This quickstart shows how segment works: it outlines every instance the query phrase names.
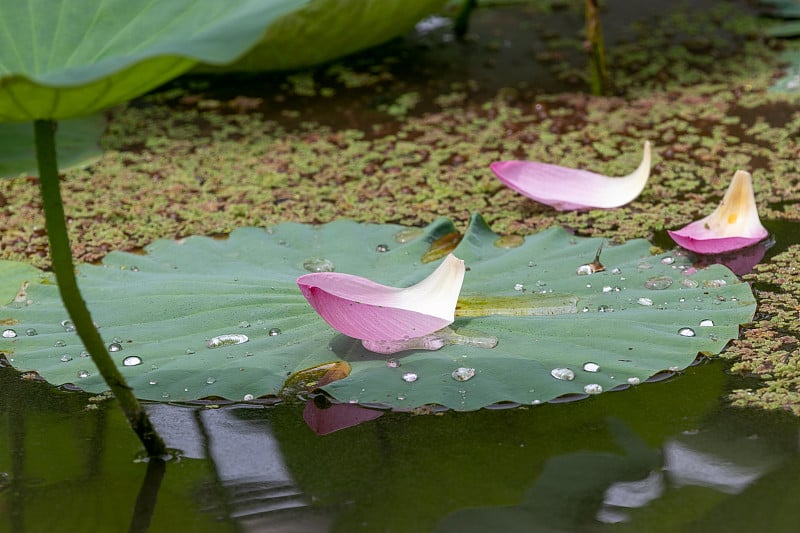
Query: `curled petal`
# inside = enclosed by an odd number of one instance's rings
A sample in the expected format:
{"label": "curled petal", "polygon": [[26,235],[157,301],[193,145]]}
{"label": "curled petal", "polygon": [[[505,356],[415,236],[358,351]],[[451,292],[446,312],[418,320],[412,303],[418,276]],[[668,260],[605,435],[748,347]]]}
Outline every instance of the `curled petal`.
{"label": "curled petal", "polygon": [[584,170],[568,168],[556,165],[529,161],[504,161],[492,163],[490,167],[500,181],[512,189],[536,201],[553,207],[558,210],[575,210],[597,208],[615,208],[633,201],[642,191],[649,177],[651,164],[651,151],[649,142],[645,142],[643,157],[639,167],[630,175],[623,177],[611,177]]}
{"label": "curled petal", "polygon": [[388,287],[358,276],[333,272],[313,273],[298,277],[297,282],[304,296],[321,317],[335,329],[351,337],[371,341],[395,341],[425,336],[446,326],[453,322],[455,309],[465,273],[464,262],[450,254],[432,274],[417,284],[407,288]]}
{"label": "curled petal", "polygon": [[754,195],[751,174],[739,169],[735,174],[731,183],[720,204],[711,214],[676,231],[667,231],[673,240],[683,248],[701,254],[718,254],[744,248],[764,240],[769,234],[760,221]]}

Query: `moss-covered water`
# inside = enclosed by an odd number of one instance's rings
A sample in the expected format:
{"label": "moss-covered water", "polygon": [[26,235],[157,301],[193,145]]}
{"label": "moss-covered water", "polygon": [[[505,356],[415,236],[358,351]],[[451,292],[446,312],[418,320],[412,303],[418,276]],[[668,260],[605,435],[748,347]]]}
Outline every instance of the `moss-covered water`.
{"label": "moss-covered water", "polygon": [[[303,420],[303,405],[214,409],[152,404],[151,413],[171,446],[183,450],[182,460],[167,464],[162,480],[158,468],[133,462],[139,447],[112,401],[33,382],[9,368],[0,369],[0,531],[111,531],[151,523],[153,531],[207,530],[354,531],[494,530],[793,531],[797,523],[798,429],[798,249],[797,96],[767,92],[780,67],[774,51],[788,45],[758,37],[760,25],[746,2],[694,2],[692,11],[619,2],[603,14],[616,96],[587,97],[581,43],[582,12],[571,7],[547,13],[525,6],[477,11],[466,43],[451,42],[446,26],[321,69],[284,75],[187,78],[110,113],[104,156],[87,168],[67,171],[64,182],[76,256],[94,262],[113,249],[137,249],[158,238],[224,234],[244,225],[272,225],[283,221],[324,222],[340,218],[421,226],[443,215],[465,224],[471,212],[482,212],[496,231],[521,236],[555,224],[618,241],[644,236],[663,249],[673,246],[664,233],[710,212],[737,167],[753,172],[760,214],[776,240],[745,279],[754,284],[760,304],[756,317],[722,355],[669,380],[574,403],[468,413],[386,414],[362,425],[325,436],[316,436]],[[529,158],[623,176],[636,165],[643,140],[652,141],[658,157],[647,189],[635,202],[618,210],[560,214],[505,190],[487,168],[496,159]],[[46,244],[34,178],[0,181],[0,256],[46,266]]]}

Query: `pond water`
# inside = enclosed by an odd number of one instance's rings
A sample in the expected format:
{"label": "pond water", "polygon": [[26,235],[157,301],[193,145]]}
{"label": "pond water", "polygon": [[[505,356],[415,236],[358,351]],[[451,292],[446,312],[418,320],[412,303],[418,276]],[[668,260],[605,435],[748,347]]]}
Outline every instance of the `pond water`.
{"label": "pond water", "polygon": [[[137,461],[140,447],[114,402],[24,379],[12,368],[0,368],[0,532],[47,531],[337,531],[459,531],[795,531],[800,520],[800,421],[789,413],[733,408],[726,397],[732,390],[758,386],[758,382],[728,373],[729,362],[704,360],[675,377],[576,402],[470,412],[383,413],[378,418],[322,436],[304,421],[305,403],[219,407],[148,404],[155,425],[181,458],[167,463]],[[344,100],[285,95],[280,75],[238,78],[234,87],[221,82],[209,88],[206,81],[180,80],[172,88],[202,84],[205,98],[253,97],[280,91],[284,105],[301,111],[284,115],[271,104],[241,100],[288,129],[312,117],[320,124],[362,129],[370,135],[385,134],[396,127],[379,101],[394,102],[411,90],[422,94],[414,114],[436,109],[433,96],[469,79],[470,100],[487,99],[505,87],[519,87],[513,98],[548,92],[586,90],[567,69],[556,79],[551,68],[524,70],[534,56],[569,61],[582,53],[536,41],[517,47],[523,33],[536,30],[555,37],[582,24],[580,11],[561,9],[549,19],[522,25],[519,7],[476,14],[473,30],[484,36],[460,45],[442,38],[447,30],[434,30],[388,46],[382,53],[399,59],[389,97],[376,96],[375,88],[353,89]],[[767,221],[776,242],[763,261],[797,243],[797,222]],[[632,24],[638,2],[622,2],[608,14],[622,26]],[[631,35],[607,31],[609,43],[622,42]],[[671,246],[662,230],[654,234],[657,245]],[[177,107],[197,104],[190,96],[172,104]],[[322,421],[334,411],[322,409],[317,415]],[[645,20],[657,17],[649,5]],[[366,56],[357,56],[354,64],[363,66]]]}

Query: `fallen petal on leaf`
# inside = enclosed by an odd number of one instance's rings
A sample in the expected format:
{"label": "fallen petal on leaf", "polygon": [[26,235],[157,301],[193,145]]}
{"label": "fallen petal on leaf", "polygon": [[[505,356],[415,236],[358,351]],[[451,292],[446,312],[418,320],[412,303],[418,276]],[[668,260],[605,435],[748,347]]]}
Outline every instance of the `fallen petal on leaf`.
{"label": "fallen petal on leaf", "polygon": [[305,297],[321,317],[335,329],[351,337],[371,341],[391,341],[409,339],[428,335],[452,323],[454,319],[454,312],[465,274],[464,262],[450,254],[434,272],[417,284],[407,288],[396,288],[379,284],[368,279],[348,274],[331,272],[307,274],[298,278],[297,283]]}
{"label": "fallen petal on leaf", "polygon": [[762,241],[769,235],[760,221],[754,195],[751,174],[739,169],[735,174],[732,181],[721,202],[711,214],[676,231],[668,231],[671,238],[681,247],[699,254],[718,254],[741,249]]}
{"label": "fallen petal on leaf", "polygon": [[639,167],[630,175],[623,177],[611,177],[584,170],[570,168],[540,162],[512,160],[492,163],[490,167],[500,181],[510,188],[529,198],[559,210],[576,210],[598,208],[615,208],[633,201],[642,191],[649,177],[651,164],[651,151],[649,142],[645,142],[643,157]]}

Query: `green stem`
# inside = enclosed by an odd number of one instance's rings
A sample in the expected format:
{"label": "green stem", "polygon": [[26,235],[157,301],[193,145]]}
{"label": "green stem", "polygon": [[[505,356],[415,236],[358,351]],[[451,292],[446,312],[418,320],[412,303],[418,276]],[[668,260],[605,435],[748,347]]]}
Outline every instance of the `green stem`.
{"label": "green stem", "polygon": [[463,40],[468,30],[469,23],[472,12],[477,5],[477,0],[463,0],[463,4],[454,22],[454,33],[459,40]]}
{"label": "green stem", "polygon": [[609,81],[606,66],[606,59],[599,13],[598,0],[586,0],[585,7],[586,32],[590,58],[590,89],[592,94],[597,95],[601,95],[606,93],[609,86]]}
{"label": "green stem", "polygon": [[132,392],[110,356],[103,341],[92,320],[91,316],[77,284],[60,189],[55,146],[55,120],[37,120],[33,123],[41,194],[43,202],[46,229],[48,237],[52,264],[62,300],[79,336],[105,381],[114,394],[130,425],[143,444],[149,456],[159,457],[166,455],[166,446],[152,425],[145,411]]}

